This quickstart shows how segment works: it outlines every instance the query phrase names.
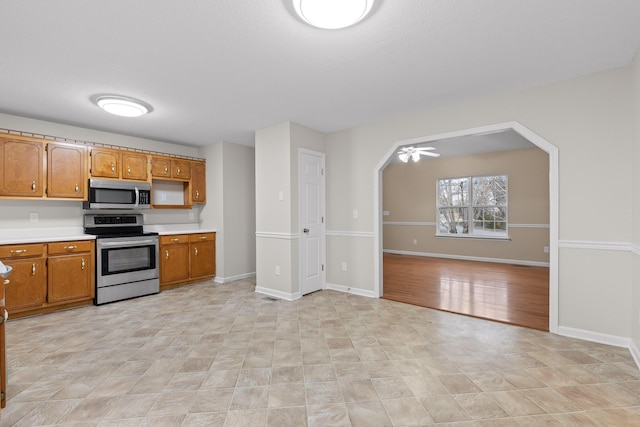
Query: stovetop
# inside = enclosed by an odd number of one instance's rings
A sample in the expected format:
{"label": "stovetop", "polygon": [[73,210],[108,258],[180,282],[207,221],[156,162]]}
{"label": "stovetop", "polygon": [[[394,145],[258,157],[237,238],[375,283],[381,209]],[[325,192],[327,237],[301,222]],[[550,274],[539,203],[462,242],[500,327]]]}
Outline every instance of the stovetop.
{"label": "stovetop", "polygon": [[125,237],[150,236],[158,235],[158,233],[145,233],[143,227],[143,214],[86,214],[84,217],[84,233],[94,235],[101,238],[110,237]]}

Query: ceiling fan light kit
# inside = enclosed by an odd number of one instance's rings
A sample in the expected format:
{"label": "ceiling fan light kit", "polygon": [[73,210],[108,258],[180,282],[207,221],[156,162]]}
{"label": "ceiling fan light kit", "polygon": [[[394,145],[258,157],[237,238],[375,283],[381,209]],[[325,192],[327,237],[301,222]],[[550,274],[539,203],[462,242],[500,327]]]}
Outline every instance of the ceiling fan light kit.
{"label": "ceiling fan light kit", "polygon": [[430,152],[436,149],[433,147],[405,147],[401,148],[398,152],[398,159],[404,163],[408,163],[410,158],[413,162],[417,162],[420,160],[420,156],[423,155],[433,157],[439,157],[441,154]]}
{"label": "ceiling fan light kit", "polygon": [[339,29],[351,26],[359,22],[367,16],[371,10],[374,0],[293,0],[293,6],[298,16],[305,22],[315,27],[325,29]]}

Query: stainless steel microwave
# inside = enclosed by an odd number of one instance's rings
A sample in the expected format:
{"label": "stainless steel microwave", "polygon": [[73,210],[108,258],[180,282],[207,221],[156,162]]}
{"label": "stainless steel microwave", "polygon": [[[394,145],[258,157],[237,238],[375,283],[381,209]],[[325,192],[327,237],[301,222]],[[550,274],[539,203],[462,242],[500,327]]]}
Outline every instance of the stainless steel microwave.
{"label": "stainless steel microwave", "polygon": [[150,208],[151,202],[151,191],[150,184],[146,182],[133,182],[113,180],[103,180],[89,179],[88,201],[83,202],[84,209],[145,209]]}

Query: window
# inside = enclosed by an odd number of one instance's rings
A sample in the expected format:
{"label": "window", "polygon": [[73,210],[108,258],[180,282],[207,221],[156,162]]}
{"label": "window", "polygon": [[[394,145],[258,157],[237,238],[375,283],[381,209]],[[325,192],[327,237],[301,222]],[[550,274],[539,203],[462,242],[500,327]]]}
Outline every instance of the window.
{"label": "window", "polygon": [[485,176],[437,179],[437,198],[438,220],[437,235],[444,236],[503,237],[507,237],[507,176],[502,174],[497,176]]}

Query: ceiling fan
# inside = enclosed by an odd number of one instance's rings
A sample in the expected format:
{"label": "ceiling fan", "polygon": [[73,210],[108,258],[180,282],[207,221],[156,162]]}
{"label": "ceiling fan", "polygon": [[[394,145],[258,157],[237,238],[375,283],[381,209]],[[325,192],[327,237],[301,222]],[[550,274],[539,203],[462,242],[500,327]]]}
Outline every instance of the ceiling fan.
{"label": "ceiling fan", "polygon": [[430,152],[436,148],[432,147],[415,147],[411,146],[401,148],[398,152],[398,157],[402,162],[407,163],[410,159],[415,162],[419,161],[421,155],[429,156],[434,157],[439,157],[441,154]]}

